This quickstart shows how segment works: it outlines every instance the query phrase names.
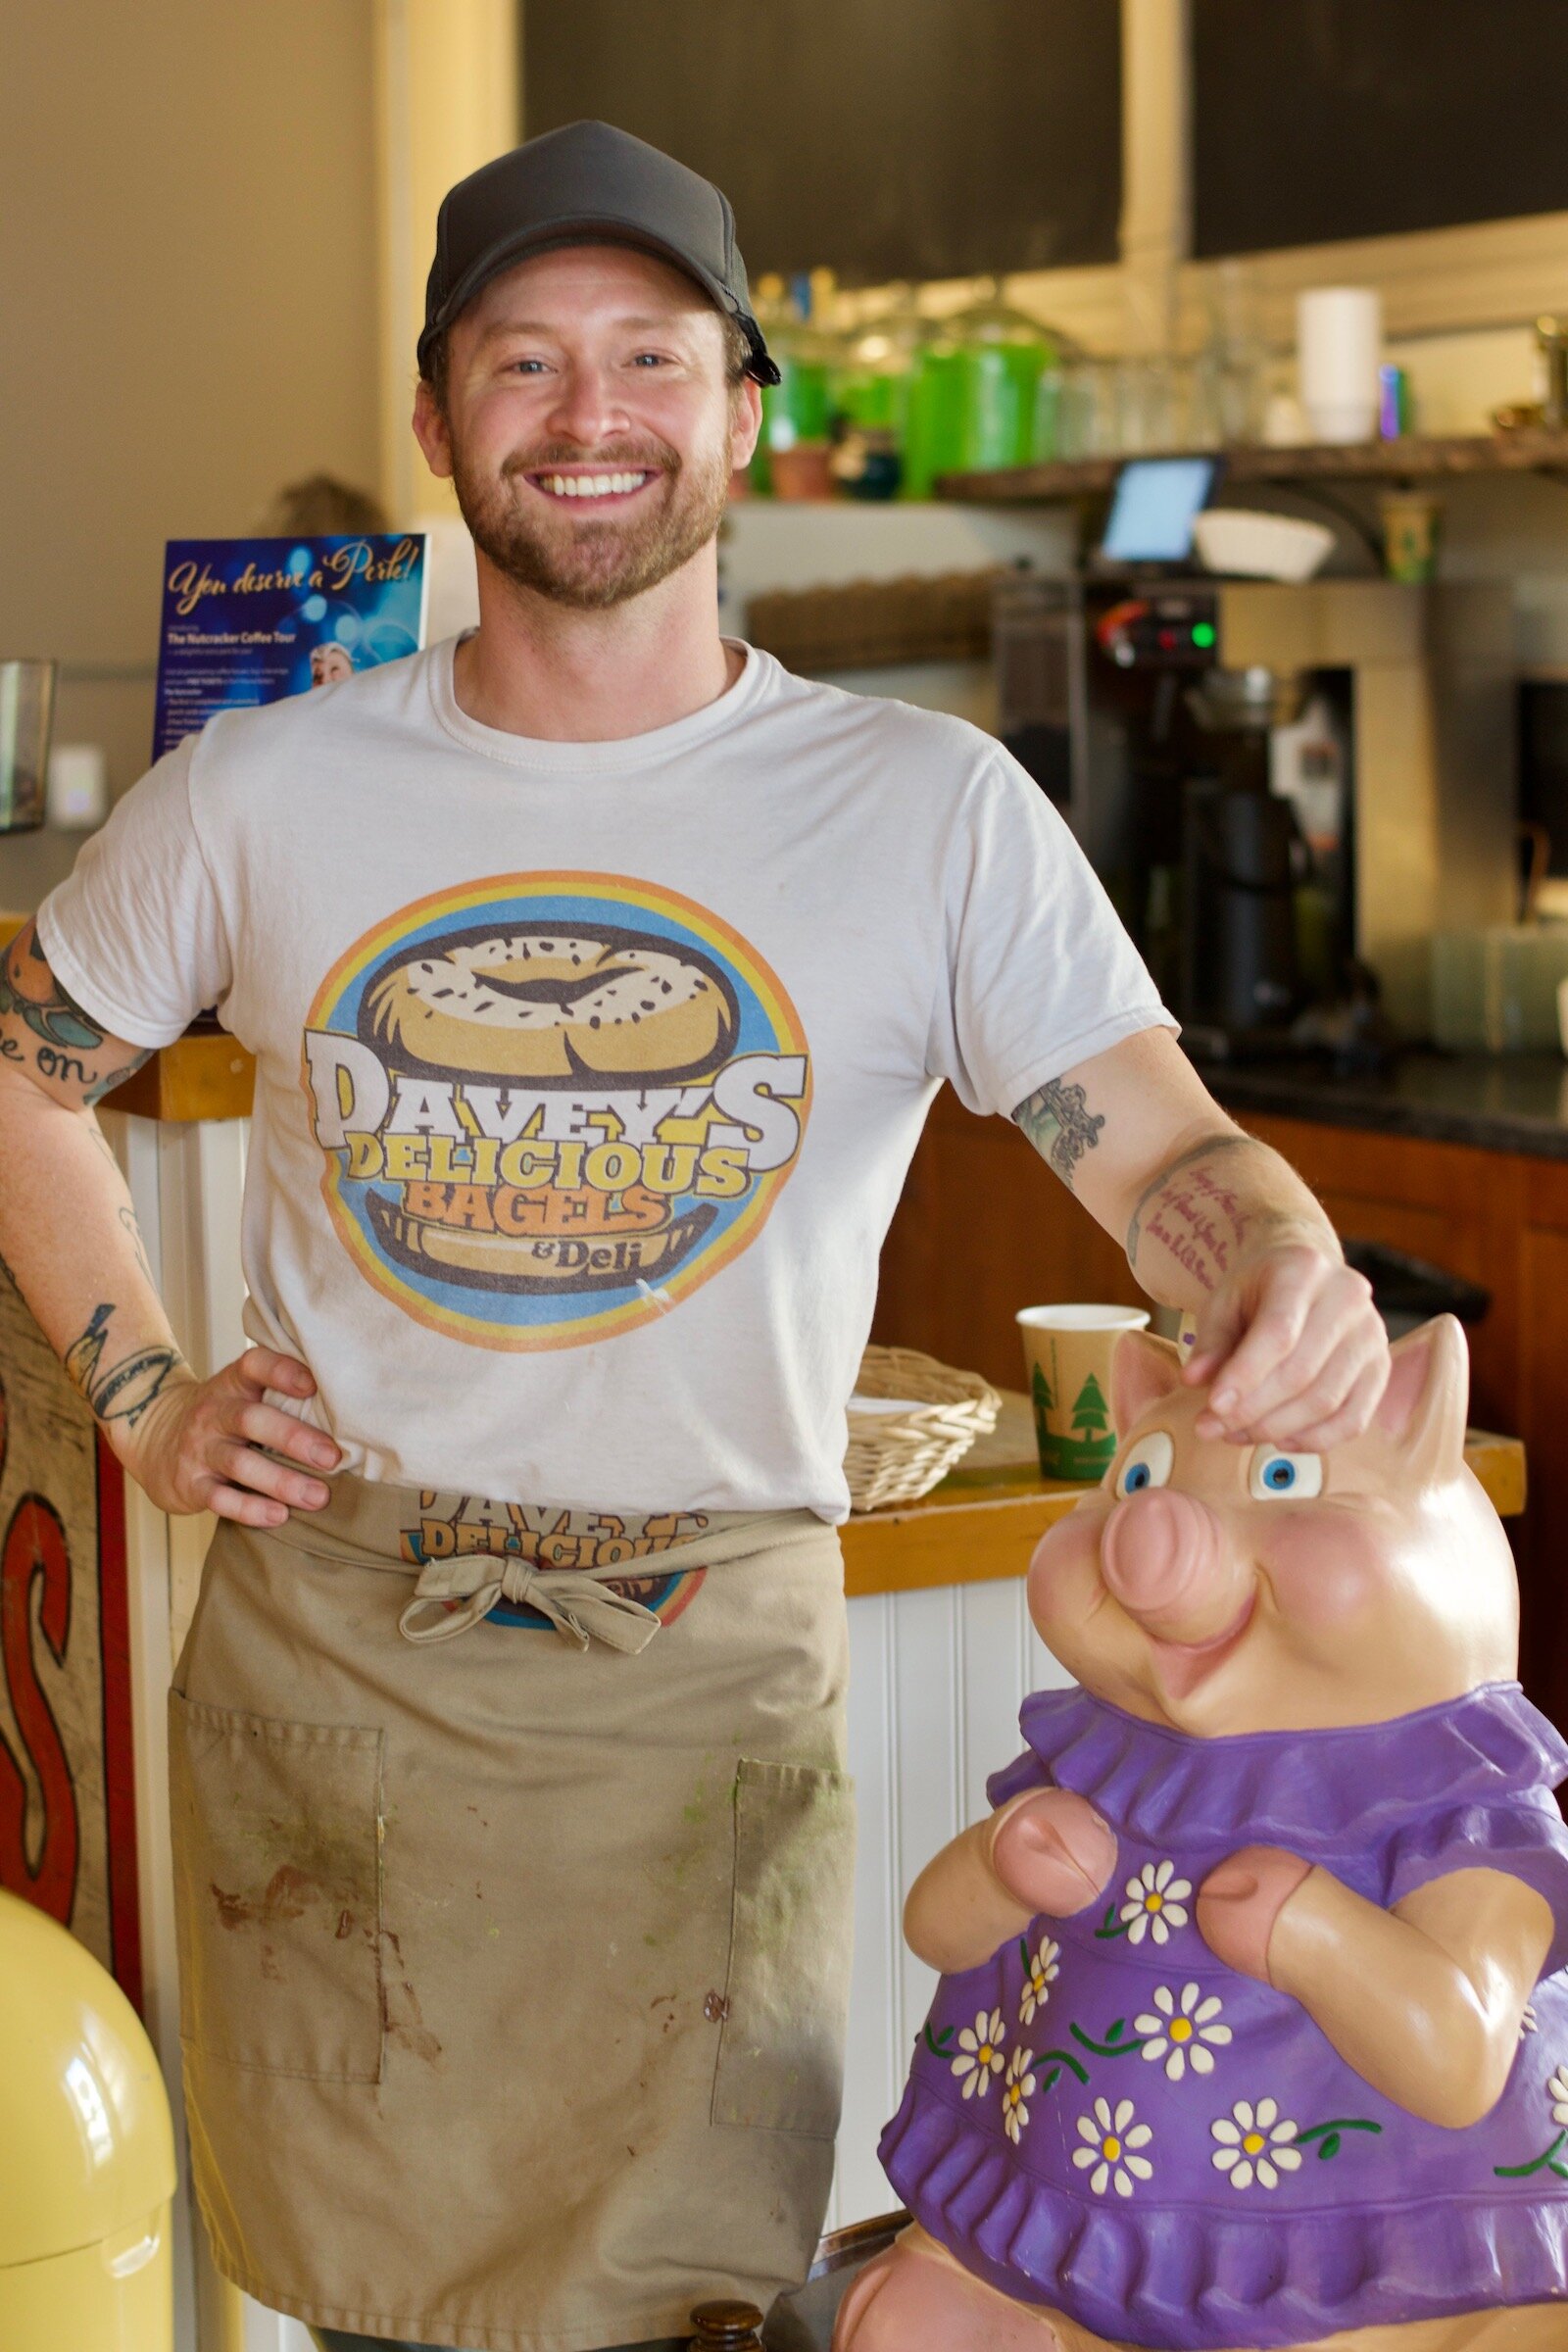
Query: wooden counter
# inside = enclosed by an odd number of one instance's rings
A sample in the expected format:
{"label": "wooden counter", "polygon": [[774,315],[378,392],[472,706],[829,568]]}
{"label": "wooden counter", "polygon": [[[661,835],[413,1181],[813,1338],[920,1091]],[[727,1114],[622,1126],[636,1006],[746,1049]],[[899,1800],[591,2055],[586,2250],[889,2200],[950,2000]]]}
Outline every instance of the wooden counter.
{"label": "wooden counter", "polygon": [[[974,1446],[956,1470],[925,1497],[908,1505],[853,1515],[842,1531],[847,1592],[851,1597],[1017,1577],[1024,1573],[1034,1546],[1046,1530],[1072,1508],[1088,1488],[1043,1478],[1038,1469],[1031,1407],[1026,1394],[1006,1390],[997,1430]],[[1467,1436],[1466,1457],[1499,1513],[1508,1517],[1523,1512],[1526,1493],[1525,1451],[1521,1442],[1473,1429]]]}
{"label": "wooden counter", "polygon": [[168,1122],[240,1118],[249,1116],[252,1106],[255,1071],[254,1056],[224,1032],[193,1031],[155,1054],[122,1085],[105,1096],[101,1107]]}

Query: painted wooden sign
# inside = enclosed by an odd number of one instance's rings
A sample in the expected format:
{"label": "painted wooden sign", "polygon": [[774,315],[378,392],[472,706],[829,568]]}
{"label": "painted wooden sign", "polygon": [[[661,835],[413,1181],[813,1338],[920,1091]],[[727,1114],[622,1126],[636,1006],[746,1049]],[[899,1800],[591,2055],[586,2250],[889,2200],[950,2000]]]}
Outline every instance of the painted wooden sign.
{"label": "painted wooden sign", "polygon": [[0,1886],[31,1901],[77,1936],[139,2006],[141,1996],[122,1473],[9,1278],[0,1273]]}

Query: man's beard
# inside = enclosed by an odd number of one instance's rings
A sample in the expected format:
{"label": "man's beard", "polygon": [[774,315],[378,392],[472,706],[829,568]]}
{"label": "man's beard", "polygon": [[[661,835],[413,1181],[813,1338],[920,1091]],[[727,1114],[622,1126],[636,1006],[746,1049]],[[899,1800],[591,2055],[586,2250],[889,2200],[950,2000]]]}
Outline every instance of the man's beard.
{"label": "man's beard", "polygon": [[[605,610],[642,594],[682,566],[715,535],[725,508],[730,472],[727,437],[716,449],[686,462],[667,444],[654,443],[640,451],[616,449],[587,456],[556,446],[507,465],[499,481],[468,467],[455,439],[452,446],[454,486],[461,512],[477,548],[506,578],[552,601],[580,610]],[[548,496],[517,480],[525,473],[591,470],[653,471],[670,484],[662,495],[656,489],[645,510],[595,519],[583,511],[586,502],[562,500],[575,526],[556,537],[543,511],[534,530],[529,501]]]}

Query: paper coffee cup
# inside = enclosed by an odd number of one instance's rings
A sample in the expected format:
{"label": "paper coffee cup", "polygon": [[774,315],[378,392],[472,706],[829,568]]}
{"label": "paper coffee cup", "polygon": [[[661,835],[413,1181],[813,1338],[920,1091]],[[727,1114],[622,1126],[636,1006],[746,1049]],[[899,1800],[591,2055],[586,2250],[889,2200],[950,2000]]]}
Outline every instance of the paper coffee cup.
{"label": "paper coffee cup", "polygon": [[1439,542],[1443,508],[1441,500],[1431,494],[1398,492],[1385,495],[1380,501],[1384,531],[1384,566],[1387,577],[1407,584],[1423,584],[1437,577]]}
{"label": "paper coffee cup", "polygon": [[1097,1484],[1113,1457],[1117,1443],[1110,1407],[1110,1358],[1119,1333],[1147,1328],[1151,1314],[1145,1309],[1105,1304],[1064,1304],[1028,1307],[1018,1311],[1042,1473],[1050,1478]]}

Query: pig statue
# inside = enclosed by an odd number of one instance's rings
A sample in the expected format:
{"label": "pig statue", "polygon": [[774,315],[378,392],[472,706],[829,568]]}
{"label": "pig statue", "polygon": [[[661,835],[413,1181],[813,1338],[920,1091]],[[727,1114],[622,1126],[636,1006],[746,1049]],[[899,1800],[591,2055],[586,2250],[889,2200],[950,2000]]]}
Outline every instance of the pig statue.
{"label": "pig statue", "polygon": [[1556,2352],[1568,2349],[1568,1836],[1550,1791],[1568,1773],[1568,1748],[1517,1686],[1517,1593],[1503,1530],[1463,1458],[1468,1368],[1460,1326],[1441,1317],[1396,1344],[1388,1391],[1368,1434],[1324,1455],[1199,1439],[1203,1392],[1181,1386],[1177,1350],[1143,1334],[1121,1338],[1112,1368],[1118,1450],[1102,1484],[1044,1538],[1029,1570],[1033,1622],[1079,1687],[1034,1693],[1021,1712],[1026,1754],[991,1782],[992,1814],[940,1852],[908,1894],[906,1936],[942,1978],[881,2157],[914,2223],[853,2285],[840,2310],[834,2352],[1102,2352],[1102,2347],[1312,2347],[1323,2352]]}

